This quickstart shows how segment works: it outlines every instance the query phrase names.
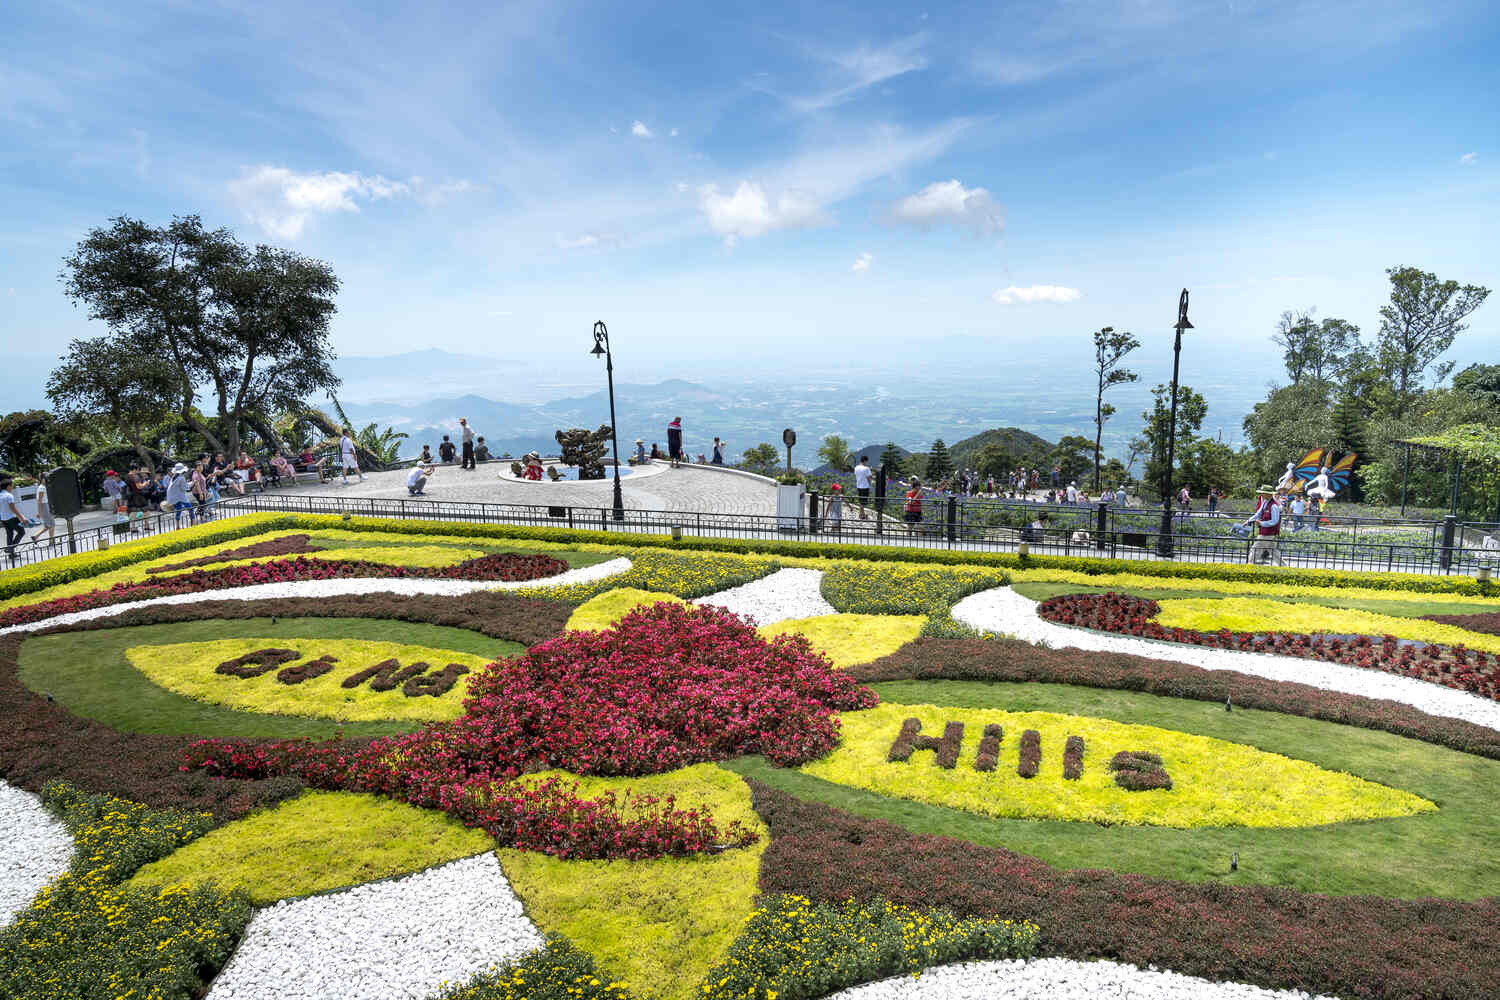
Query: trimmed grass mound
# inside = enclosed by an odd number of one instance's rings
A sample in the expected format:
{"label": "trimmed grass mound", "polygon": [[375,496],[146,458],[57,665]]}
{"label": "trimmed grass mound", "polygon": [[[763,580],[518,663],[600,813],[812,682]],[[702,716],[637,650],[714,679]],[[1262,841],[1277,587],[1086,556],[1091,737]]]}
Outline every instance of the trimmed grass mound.
{"label": "trimmed grass mound", "polygon": [[207,833],[159,861],[146,865],[124,887],[130,889],[193,887],[212,882],[227,891],[243,891],[255,906],[416,872],[491,849],[495,842],[489,837],[439,813],[368,795],[313,791]]}
{"label": "trimmed grass mound", "polygon": [[609,628],[630,612],[641,606],[665,602],[675,604],[686,604],[685,600],[668,593],[648,591],[633,587],[619,587],[604,592],[586,601],[577,608],[569,619],[567,625],[568,631],[599,631]]}
{"label": "trimmed grass mound", "polygon": [[929,619],[923,615],[839,614],[784,621],[761,627],[757,630],[769,640],[786,633],[804,636],[814,648],[823,651],[836,668],[846,668],[873,661],[893,653],[918,637]]}
{"label": "trimmed grass mound", "polygon": [[1291,632],[1311,634],[1369,635],[1377,637],[1391,635],[1401,638],[1448,645],[1464,645],[1471,649],[1500,654],[1500,636],[1411,617],[1399,617],[1360,610],[1324,608],[1264,598],[1227,597],[1219,599],[1171,599],[1159,601],[1160,610],[1152,620],[1163,626],[1211,632],[1227,629],[1233,632]]}
{"label": "trimmed grass mound", "polygon": [[[889,797],[941,805],[989,816],[1191,828],[1208,826],[1299,827],[1413,815],[1438,808],[1416,795],[1235,742],[1168,729],[1070,714],[989,710],[886,702],[871,710],[844,714],[841,744],[830,755],[801,767],[804,773],[832,782],[870,790]],[[1157,754],[1171,778],[1170,788],[1138,794],[1119,787],[1108,766],[1112,755],[1136,751]],[[962,725],[950,764],[939,745],[935,754],[919,753],[897,757],[893,746],[908,718],[920,720],[922,733],[935,737],[956,721]],[[990,771],[977,770],[975,754],[983,731],[993,724],[1001,727],[998,762]],[[1081,736],[1088,750],[1080,778],[1071,781],[1063,775],[1065,743],[1071,736]],[[1026,755],[1022,734],[1031,729],[1041,734],[1039,764],[1032,777],[1017,776]]]}
{"label": "trimmed grass mound", "polygon": [[756,844],[720,854],[638,861],[563,861],[537,853],[505,849],[497,852],[502,868],[533,919],[543,930],[563,934],[590,954],[611,974],[662,1000],[687,1000],[695,996],[706,972],[721,959],[752,912],[760,860],[768,842],[767,830],[751,807],[749,791],[742,780],[712,764],[701,764],[660,775],[622,779],[577,777],[580,794],[595,795],[609,789],[661,796],[674,795],[679,807],[704,807],[723,823],[739,820],[759,835]]}

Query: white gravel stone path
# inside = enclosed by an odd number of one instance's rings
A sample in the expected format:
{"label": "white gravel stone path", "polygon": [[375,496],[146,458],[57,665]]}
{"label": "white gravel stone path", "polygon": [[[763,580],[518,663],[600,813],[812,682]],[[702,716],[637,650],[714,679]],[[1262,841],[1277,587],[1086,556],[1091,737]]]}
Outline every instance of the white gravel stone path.
{"label": "white gravel stone path", "polygon": [[926,970],[919,977],[903,976],[859,986],[830,995],[826,1000],[1020,1000],[1222,1000],[1307,1000],[1312,995],[1299,991],[1276,991],[1239,983],[1220,983],[1170,972],[1147,970],[1108,961],[1084,962],[1056,957],[1025,962],[1016,960],[963,963]]}
{"label": "white gravel stone path", "polygon": [[750,619],[760,625],[768,625],[785,620],[836,614],[836,609],[823,598],[820,591],[822,571],[811,569],[782,569],[758,580],[697,599],[694,603],[716,605]]}
{"label": "white gravel stone path", "polygon": [[540,947],[544,941],[508,884],[493,851],[396,880],[374,883],[329,895],[279,903],[256,912],[230,962],[212,984],[207,1000],[424,1000],[439,991],[444,983],[457,984],[490,967]]}
{"label": "white gravel stone path", "polygon": [[38,796],[0,780],[0,929],[5,926],[30,903],[41,888],[67,869],[75,845],[65,826],[45,810]]}
{"label": "white gravel stone path", "polygon": [[504,582],[420,579],[359,578],[301,581],[181,594],[107,606],[56,616],[35,622],[0,629],[0,633],[33,630],[119,614],[127,610],[161,604],[186,604],[212,600],[249,600],[298,597],[314,598],[375,593],[393,593],[403,595],[439,595],[458,596],[479,591],[499,591],[516,590],[534,586],[549,586],[593,582],[623,573],[631,567],[631,560],[622,557],[548,577],[533,580]]}
{"label": "white gravel stone path", "polygon": [[1136,638],[1059,625],[1040,618],[1036,603],[1005,586],[984,591],[959,601],[953,608],[953,618],[974,628],[1013,635],[1020,639],[1057,648],[1071,647],[1085,650],[1115,652],[1189,664],[1212,670],[1230,670],[1277,680],[1297,682],[1327,690],[1401,702],[1433,715],[1452,717],[1500,731],[1500,702],[1421,680],[1373,670],[1296,657],[1219,649]]}

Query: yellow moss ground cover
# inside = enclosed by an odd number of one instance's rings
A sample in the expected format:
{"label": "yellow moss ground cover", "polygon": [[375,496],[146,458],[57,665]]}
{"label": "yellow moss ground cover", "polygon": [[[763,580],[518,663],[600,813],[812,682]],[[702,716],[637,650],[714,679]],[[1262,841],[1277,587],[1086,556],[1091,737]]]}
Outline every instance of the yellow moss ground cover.
{"label": "yellow moss ground cover", "polygon": [[795,633],[805,636],[814,648],[826,652],[835,667],[845,668],[872,661],[890,654],[918,637],[927,618],[923,615],[835,614],[802,619],[789,620],[758,628],[759,633],[770,639],[781,634]]}
{"label": "yellow moss ground cover", "polygon": [[190,886],[214,880],[224,890],[243,889],[257,907],[276,901],[407,874],[487,851],[495,843],[486,833],[468,828],[441,813],[370,795],[341,792],[310,792],[212,831],[158,861],[145,866],[126,884],[127,888]]}
{"label": "yellow moss ground cover", "polygon": [[1297,585],[1203,578],[1176,578],[1128,573],[1092,574],[1066,570],[1037,568],[1009,570],[1013,582],[1043,582],[1076,584],[1093,588],[1110,588],[1125,592],[1136,590],[1162,590],[1211,591],[1234,595],[1277,597],[1305,597],[1359,599],[1428,603],[1439,599],[1445,603],[1473,604],[1476,608],[1500,609],[1500,601],[1493,597],[1447,593],[1439,594],[1391,589]]}
{"label": "yellow moss ground cover", "polygon": [[1358,610],[1299,604],[1260,598],[1188,598],[1159,601],[1161,610],[1153,620],[1164,626],[1206,631],[1225,629],[1237,632],[1284,631],[1298,633],[1361,634],[1375,636],[1390,635],[1401,638],[1452,645],[1461,643],[1473,649],[1500,653],[1500,637],[1422,619],[1393,616]]}
{"label": "yellow moss ground cover", "polygon": [[[519,590],[521,596],[583,603],[605,591],[628,587],[691,599],[747,583],[779,569],[780,563],[770,558],[710,552],[674,552],[657,549],[627,549],[611,550],[632,561],[631,568],[623,573],[604,580],[566,585],[540,585]],[[595,546],[579,546],[591,551]]]}
{"label": "yellow moss ground cover", "polygon": [[569,618],[566,628],[575,631],[597,631],[607,629],[631,611],[640,606],[663,602],[676,603],[687,603],[680,598],[670,593],[648,591],[633,587],[623,587],[607,591],[590,599],[578,607]]}
{"label": "yellow moss ground cover", "polygon": [[[758,629],[765,638],[794,633],[804,635],[814,647],[826,653],[835,667],[844,668],[872,661],[892,653],[918,636],[927,618],[921,615],[838,614],[778,622]],[[637,607],[662,602],[686,603],[673,595],[625,587],[605,592],[579,606],[566,624],[569,630],[603,630]]]}
{"label": "yellow moss ground cover", "polygon": [[[598,795],[608,788],[657,795],[675,794],[681,809],[706,805],[721,826],[738,819],[761,836],[753,846],[716,855],[636,861],[565,861],[533,852],[504,849],[497,851],[502,867],[530,916],[544,931],[561,933],[594,957],[611,978],[627,983],[636,994],[670,1000],[693,998],[705,974],[722,957],[753,910],[760,859],[769,841],[769,832],[751,807],[748,788],[739,777],[708,763],[661,775],[622,779],[579,778],[579,795]],[[560,771],[536,776],[563,775]]]}
{"label": "yellow moss ground cover", "polygon": [[[1296,827],[1411,815],[1437,809],[1432,803],[1410,793],[1241,744],[1149,726],[1124,724],[1104,719],[1039,712],[1011,712],[890,703],[867,711],[842,713],[842,740],[834,753],[801,768],[807,774],[892,797],[951,807],[989,816],[1069,820],[1189,828],[1209,826]],[[887,761],[887,755],[906,718],[920,718],[924,735],[941,737],[948,720],[964,723],[963,741],[956,768],[941,769],[933,752],[919,750],[905,763]],[[1170,790],[1128,791],[1117,786],[1106,764],[1119,751],[1144,751],[1159,754],[1173,784]],[[973,767],[984,726],[992,722],[1004,727],[996,770],[986,773]],[[1041,734],[1041,764],[1036,778],[1024,779],[1017,775],[1021,734],[1031,728]],[[1069,735],[1082,736],[1086,747],[1080,779],[1063,779],[1064,744]]]}
{"label": "yellow moss ground cover", "polygon": [[[197,700],[252,712],[354,721],[391,720],[442,721],[458,717],[469,682],[490,660],[468,653],[417,645],[349,639],[302,639],[270,636],[131,647],[125,652],[130,663],[153,682],[166,689]],[[383,692],[374,690],[367,681],[349,689],[341,685],[347,677],[392,657],[404,666],[427,661],[431,674],[455,662],[470,669],[443,695],[406,696],[399,688]],[[294,649],[303,655],[282,665],[286,668],[330,654],[339,660],[332,671],[294,684],[278,682],[275,669],[250,679],[216,672],[219,664],[255,651],[272,648]]]}

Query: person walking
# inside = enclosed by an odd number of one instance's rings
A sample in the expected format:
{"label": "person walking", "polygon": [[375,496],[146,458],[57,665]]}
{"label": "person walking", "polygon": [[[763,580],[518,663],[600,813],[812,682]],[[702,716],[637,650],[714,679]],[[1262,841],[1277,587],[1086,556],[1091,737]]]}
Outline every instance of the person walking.
{"label": "person walking", "polygon": [[5,544],[7,553],[13,561],[16,557],[16,547],[25,537],[25,519],[22,515],[14,495],[10,490],[14,480],[8,478],[0,478],[0,523],[3,527],[6,535]]}
{"label": "person walking", "polygon": [[[198,520],[206,520],[207,506],[211,499],[209,486],[205,471],[207,462],[206,458],[200,456],[193,468],[190,480],[190,491],[197,507],[195,515]],[[291,482],[295,483],[295,474],[293,473]]]}
{"label": "person walking", "polygon": [[1307,500],[1300,494],[1294,496],[1290,503],[1289,508],[1293,522],[1291,530],[1294,533],[1301,531],[1306,527]]}
{"label": "person walking", "polygon": [[1254,526],[1257,536],[1250,549],[1247,562],[1251,564],[1259,564],[1262,553],[1277,565],[1286,565],[1278,552],[1278,544],[1282,518],[1283,508],[1272,487],[1263,485],[1257,492],[1257,507],[1255,513],[1244,523]]}
{"label": "person walking", "polygon": [[351,471],[358,475],[358,480],[361,484],[365,480],[357,461],[357,454],[351,429],[345,426],[339,443],[342,469],[341,476],[342,485],[348,485],[348,476]]}
{"label": "person walking", "polygon": [[834,483],[831,487],[831,492],[825,510],[825,527],[828,532],[836,534],[841,533],[843,496],[842,491],[842,484]]}
{"label": "person walking", "polygon": [[908,536],[914,535],[917,527],[921,523],[923,514],[922,507],[923,497],[921,485],[919,478],[914,476],[905,495],[904,518],[907,528]]}
{"label": "person walking", "polygon": [[676,468],[683,460],[683,439],[682,418],[678,416],[672,419],[667,426],[667,432],[669,455],[671,462],[671,467]]}
{"label": "person walking", "polygon": [[170,508],[174,513],[174,526],[180,526],[183,512],[189,512],[189,520],[191,524],[193,507],[190,481],[187,467],[181,463],[176,463],[170,471],[170,479],[164,502],[164,510]]}
{"label": "person walking", "polygon": [[858,463],[853,471],[860,520],[867,519],[866,506],[870,499],[872,478],[873,472],[869,465],[867,456],[861,455]]}
{"label": "person walking", "polygon": [[716,435],[713,440],[711,464],[721,466],[724,464],[724,450],[726,446],[726,442],[722,442]]}
{"label": "person walking", "polygon": [[1222,493],[1216,488],[1210,488],[1208,492],[1208,512],[1211,517],[1217,516],[1217,505]]}
{"label": "person walking", "polygon": [[472,427],[467,422],[466,418],[461,417],[459,421],[461,432],[461,445],[462,451],[461,470],[472,471],[476,469],[474,446],[474,433]]}
{"label": "person walking", "polygon": [[43,534],[47,535],[50,543],[55,541],[55,519],[51,509],[50,502],[45,482],[42,476],[39,472],[36,477],[38,483],[36,496],[37,516],[41,526],[30,540],[33,544],[40,544],[39,540]]}

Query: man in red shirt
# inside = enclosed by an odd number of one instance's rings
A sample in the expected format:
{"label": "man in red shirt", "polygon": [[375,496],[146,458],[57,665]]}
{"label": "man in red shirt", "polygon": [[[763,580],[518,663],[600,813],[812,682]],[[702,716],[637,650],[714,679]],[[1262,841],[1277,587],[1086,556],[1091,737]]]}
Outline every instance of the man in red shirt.
{"label": "man in red shirt", "polygon": [[1252,526],[1257,536],[1251,547],[1247,562],[1254,564],[1259,563],[1262,554],[1278,565],[1285,565],[1279,554],[1278,545],[1283,508],[1272,487],[1263,485],[1257,492],[1257,507],[1255,513],[1244,523]]}

